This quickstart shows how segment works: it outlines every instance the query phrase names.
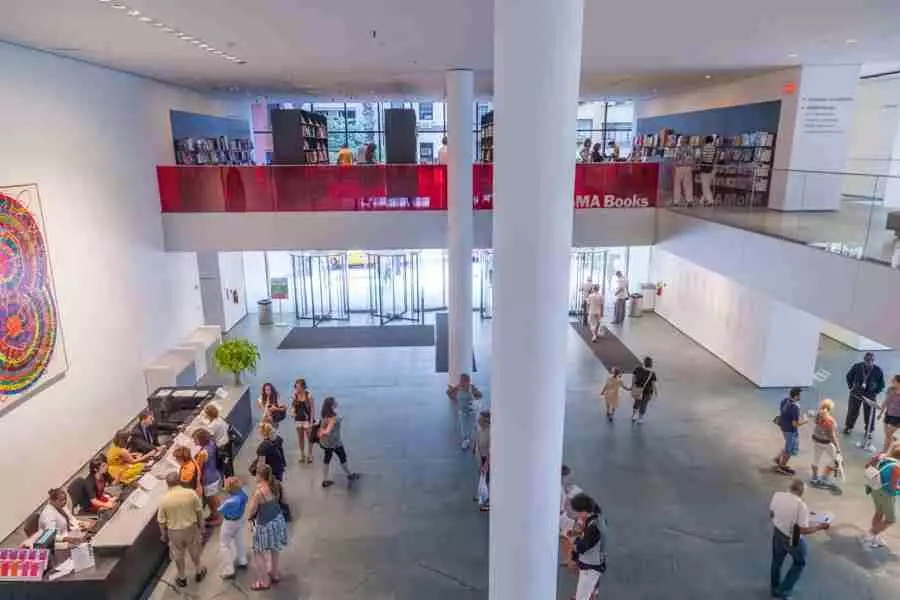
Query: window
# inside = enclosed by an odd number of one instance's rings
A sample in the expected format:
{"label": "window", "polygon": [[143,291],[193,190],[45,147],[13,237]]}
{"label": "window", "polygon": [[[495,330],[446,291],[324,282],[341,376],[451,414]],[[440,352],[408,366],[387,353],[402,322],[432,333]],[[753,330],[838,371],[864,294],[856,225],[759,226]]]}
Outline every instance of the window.
{"label": "window", "polygon": [[426,164],[430,164],[434,162],[433,144],[429,142],[423,142],[419,144],[419,159],[420,163]]}
{"label": "window", "polygon": [[419,120],[428,121],[433,120],[433,103],[423,103],[418,103],[418,116]]}

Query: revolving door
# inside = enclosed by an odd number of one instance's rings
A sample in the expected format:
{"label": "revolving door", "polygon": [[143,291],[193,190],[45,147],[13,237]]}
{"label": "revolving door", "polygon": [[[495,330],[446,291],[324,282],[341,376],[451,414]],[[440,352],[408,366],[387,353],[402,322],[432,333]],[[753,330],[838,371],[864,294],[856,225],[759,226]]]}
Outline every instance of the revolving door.
{"label": "revolving door", "polygon": [[607,254],[606,250],[590,249],[572,250],[570,257],[570,290],[568,306],[569,316],[582,316],[584,309],[583,303],[587,299],[582,286],[590,279],[592,283],[600,286],[601,294],[606,298],[605,290]]}
{"label": "revolving door", "polygon": [[421,255],[419,251],[403,251],[368,253],[369,298],[370,314],[379,320],[380,325],[385,325],[394,321],[406,321],[420,324],[424,324],[424,295],[421,279]]}
{"label": "revolving door", "polygon": [[493,317],[493,279],[494,269],[493,264],[494,254],[493,250],[476,250],[476,263],[478,270],[478,311],[482,319],[489,319]]}
{"label": "revolving door", "polygon": [[291,255],[296,319],[311,320],[314,327],[325,321],[349,321],[348,257],[344,251],[337,253],[307,253]]}

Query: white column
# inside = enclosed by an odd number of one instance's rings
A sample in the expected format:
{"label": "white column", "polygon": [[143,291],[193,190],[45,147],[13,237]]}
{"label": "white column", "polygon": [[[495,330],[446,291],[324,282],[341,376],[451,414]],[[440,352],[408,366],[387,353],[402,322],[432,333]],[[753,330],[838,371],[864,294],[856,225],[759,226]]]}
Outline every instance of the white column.
{"label": "white column", "polygon": [[471,70],[450,70],[446,74],[448,154],[447,159],[449,278],[448,318],[449,336],[449,377],[451,382],[458,382],[459,374],[471,372],[473,351],[472,324],[472,261],[473,239],[472,180],[473,146],[473,74]]}
{"label": "white column", "polygon": [[493,238],[495,258],[491,396],[493,403],[490,544],[490,599],[495,600],[544,600],[557,597],[558,516],[565,402],[568,267],[573,223],[575,124],[581,63],[583,0],[494,0],[494,72],[495,146]]}

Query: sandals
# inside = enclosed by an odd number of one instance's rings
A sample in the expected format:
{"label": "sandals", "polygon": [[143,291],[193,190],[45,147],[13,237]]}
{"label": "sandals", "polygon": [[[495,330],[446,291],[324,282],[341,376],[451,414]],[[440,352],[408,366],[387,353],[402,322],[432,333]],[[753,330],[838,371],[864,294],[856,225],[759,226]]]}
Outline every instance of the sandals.
{"label": "sandals", "polygon": [[271,589],[271,584],[267,584],[260,580],[256,580],[249,588],[253,591],[263,591]]}
{"label": "sandals", "polygon": [[281,576],[279,575],[277,576],[270,573],[269,572],[270,581],[272,585],[278,584],[281,580]]}

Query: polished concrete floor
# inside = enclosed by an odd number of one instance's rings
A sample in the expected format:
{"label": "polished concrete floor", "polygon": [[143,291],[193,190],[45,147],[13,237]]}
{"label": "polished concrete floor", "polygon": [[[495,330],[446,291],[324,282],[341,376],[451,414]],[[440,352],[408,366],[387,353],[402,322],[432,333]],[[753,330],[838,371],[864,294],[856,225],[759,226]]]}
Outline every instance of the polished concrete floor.
{"label": "polished concrete floor", "polygon": [[818,247],[830,252],[857,258],[862,258],[889,265],[893,268],[900,268],[900,245],[892,232],[885,227],[888,209],[879,203],[849,200],[842,202],[840,211],[828,212],[795,213],[776,211],[763,208],[735,208],[671,207],[671,209],[702,218]]}
{"label": "polished concrete floor", "polygon": [[[601,599],[767,598],[770,533],[767,510],[772,492],[787,487],[788,479],[772,473],[768,466],[781,437],[770,421],[784,390],[760,390],[659,318],[652,315],[628,321],[619,335],[637,355],[653,354],[661,380],[660,396],[644,426],[632,427],[625,409],[612,426],[604,421],[598,395],[606,371],[573,330],[568,333],[565,456],[578,484],[604,504],[610,523],[610,569],[603,581]],[[283,556],[284,581],[259,598],[318,600],[487,599],[488,518],[474,507],[475,466],[456,446],[453,413],[443,393],[445,376],[433,373],[433,348],[408,348],[275,351],[286,328],[260,329],[248,318],[233,331],[259,342],[264,358],[252,385],[268,379],[285,391],[295,376],[305,376],[318,398],[335,394],[342,406],[345,441],[353,467],[363,478],[350,490],[342,482],[327,491],[320,488],[320,469],[295,464],[296,452],[290,453],[286,490],[298,516],[291,528],[291,544]],[[837,525],[827,534],[812,535],[808,568],[795,596],[802,599],[895,599],[900,589],[900,560],[886,550],[863,550],[857,539],[871,516],[871,504],[862,492],[861,453],[848,448],[850,476],[843,496],[809,489],[806,499],[813,510],[834,512]],[[227,584],[214,577],[179,591],[166,584],[174,578],[170,567],[151,598],[234,599],[252,597],[249,573]],[[804,394],[804,408],[814,407],[820,394],[833,394],[843,415],[843,371],[857,355],[831,342],[823,342],[821,367],[824,383]],[[476,321],[476,352],[479,370],[474,379],[490,399],[490,322]],[[570,598],[574,588],[573,575],[561,570],[558,599]],[[878,356],[887,373],[900,368],[895,352]],[[806,431],[798,468],[808,463],[810,452]],[[255,444],[252,440],[237,462],[248,465]],[[212,542],[204,554],[212,566],[218,550]],[[293,450],[295,434],[283,425],[287,446]],[[900,550],[900,529],[889,538]]]}

